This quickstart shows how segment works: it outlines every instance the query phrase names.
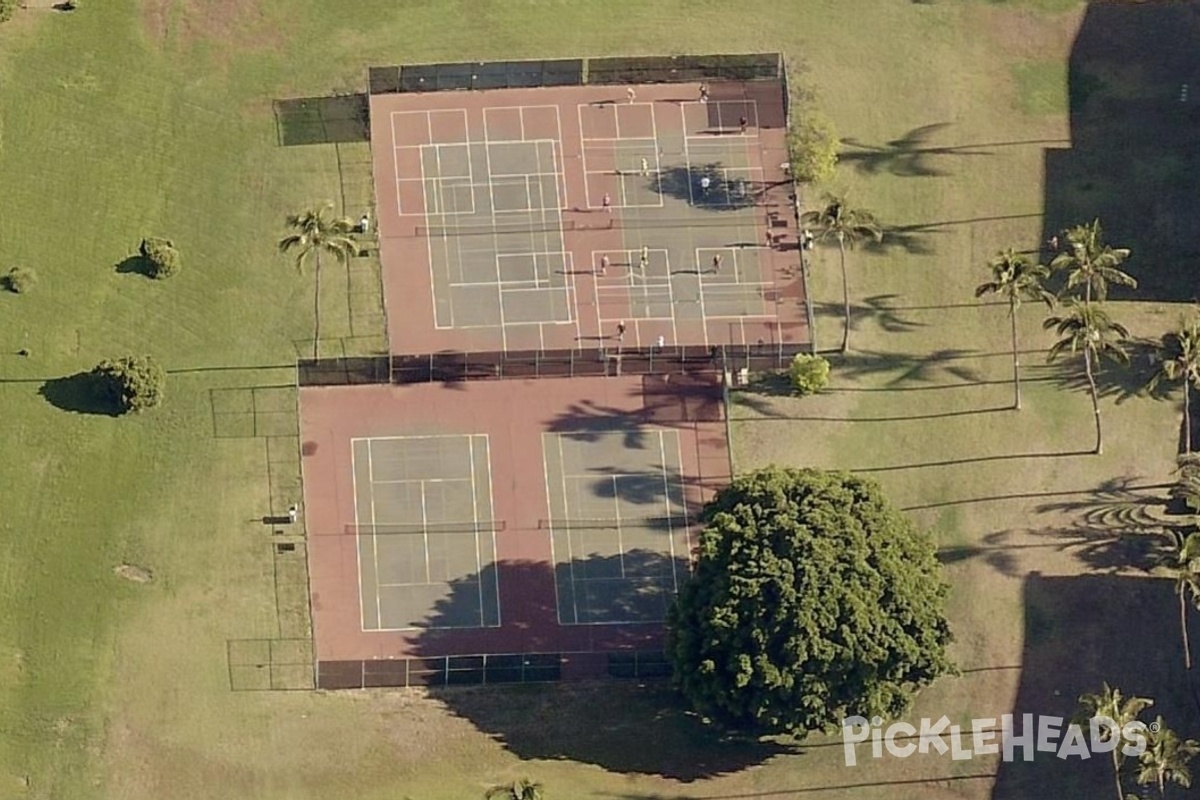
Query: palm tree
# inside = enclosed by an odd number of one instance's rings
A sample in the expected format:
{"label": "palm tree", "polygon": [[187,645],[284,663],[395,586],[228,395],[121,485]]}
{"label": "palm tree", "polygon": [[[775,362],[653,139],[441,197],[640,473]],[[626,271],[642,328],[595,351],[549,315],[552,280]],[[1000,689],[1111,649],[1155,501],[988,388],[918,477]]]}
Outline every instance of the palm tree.
{"label": "palm tree", "polygon": [[1067,271],[1067,290],[1084,285],[1084,303],[1090,305],[1094,294],[1096,299],[1104,302],[1110,284],[1137,288],[1137,280],[1118,268],[1130,255],[1130,250],[1123,248],[1113,248],[1103,243],[1103,233],[1100,223],[1098,218],[1089,225],[1079,225],[1065,232],[1067,250],[1053,259],[1049,267],[1054,271]]}
{"label": "palm tree", "polygon": [[1189,739],[1182,739],[1173,731],[1165,726],[1163,719],[1160,715],[1154,724],[1149,726],[1147,749],[1139,757],[1141,765],[1136,781],[1141,785],[1157,784],[1161,796],[1165,796],[1167,782],[1175,783],[1184,788],[1190,788],[1192,777],[1188,764],[1196,755],[1200,754],[1200,743]]}
{"label": "palm tree", "polygon": [[1184,409],[1184,439],[1185,457],[1191,455],[1192,427],[1190,413],[1190,390],[1193,384],[1200,386],[1200,318],[1194,315],[1191,320],[1181,320],[1179,329],[1167,334],[1158,350],[1159,367],[1148,383],[1147,388],[1152,391],[1163,381],[1182,381],[1184,393],[1183,405]]}
{"label": "palm tree", "polygon": [[1000,253],[988,263],[992,273],[992,280],[976,287],[975,294],[977,298],[987,294],[997,294],[1008,300],[1011,331],[1015,395],[1014,408],[1019,410],[1021,406],[1019,352],[1017,334],[1016,313],[1023,300],[1042,300],[1051,309],[1055,301],[1054,295],[1044,289],[1043,282],[1050,274],[1049,268],[1040,264],[1035,264],[1026,256],[1015,253],[1011,248]]}
{"label": "palm tree", "polygon": [[1086,375],[1091,395],[1096,429],[1095,454],[1102,454],[1103,444],[1100,411],[1095,376],[1101,357],[1107,356],[1124,361],[1129,358],[1119,341],[1129,336],[1128,330],[1112,320],[1102,307],[1079,302],[1073,298],[1066,303],[1068,313],[1064,316],[1053,316],[1046,319],[1043,324],[1044,329],[1053,329],[1060,338],[1049,350],[1048,360],[1052,361],[1065,351],[1083,354]]}
{"label": "palm tree", "polygon": [[1174,567],[1176,575],[1176,586],[1179,598],[1181,634],[1185,657],[1185,666],[1189,671],[1192,667],[1188,632],[1187,609],[1189,595],[1193,604],[1200,608],[1200,533],[1191,533],[1184,540],[1177,553]]}
{"label": "palm tree", "polygon": [[328,253],[344,265],[358,251],[357,245],[350,235],[354,228],[354,223],[346,217],[333,217],[328,214],[333,208],[333,203],[327,203],[318,210],[307,209],[298,214],[288,216],[286,220],[287,226],[294,231],[280,240],[278,247],[283,254],[297,249],[296,266],[302,272],[304,263],[311,254],[315,259],[314,320],[314,358],[319,357],[320,325],[320,290],[322,253]]}
{"label": "palm tree", "polygon": [[1104,683],[1102,692],[1095,694],[1085,694],[1078,699],[1081,705],[1081,716],[1089,720],[1097,716],[1106,716],[1114,722],[1115,728],[1103,730],[1102,741],[1109,742],[1113,736],[1118,737],[1119,741],[1111,749],[1118,800],[1124,800],[1125,796],[1121,780],[1121,766],[1125,757],[1121,747],[1127,742],[1122,731],[1125,725],[1136,720],[1142,711],[1154,704],[1152,699],[1136,697],[1125,698],[1119,689],[1115,689]]}
{"label": "palm tree", "polygon": [[496,785],[485,792],[485,800],[543,800],[543,786],[526,778],[521,778],[509,784]]}
{"label": "palm tree", "polygon": [[836,239],[839,249],[844,305],[845,327],[841,348],[843,354],[847,351],[851,315],[845,255],[846,247],[852,248],[858,241],[868,238],[877,242],[882,241],[883,233],[880,225],[871,212],[849,205],[843,196],[826,193],[822,197],[823,204],[820,209],[804,213],[801,217],[802,223],[817,229],[816,238],[823,240],[831,238]]}

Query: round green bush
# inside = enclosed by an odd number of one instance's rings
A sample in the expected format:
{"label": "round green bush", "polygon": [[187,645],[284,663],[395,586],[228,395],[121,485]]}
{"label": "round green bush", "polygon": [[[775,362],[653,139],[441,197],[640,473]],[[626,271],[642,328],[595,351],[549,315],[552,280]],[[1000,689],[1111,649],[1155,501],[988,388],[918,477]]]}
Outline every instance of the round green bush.
{"label": "round green bush", "polygon": [[162,402],[166,381],[165,371],[148,356],[127,356],[123,358],[101,362],[93,371],[102,382],[102,390],[121,412],[137,412],[158,406]]}
{"label": "round green bush", "polygon": [[801,395],[807,395],[815,393],[826,387],[829,382],[830,366],[827,360],[818,355],[796,354],[790,366],[788,372],[790,382],[795,392]]}
{"label": "round green bush", "polygon": [[178,251],[170,240],[157,238],[147,238],[142,241],[139,249],[142,256],[146,260],[148,274],[155,279],[164,279],[176,273],[181,268],[181,259]]}
{"label": "round green bush", "polygon": [[14,293],[20,294],[28,291],[36,281],[36,275],[33,270],[28,269],[21,267],[13,267],[2,277],[3,287],[7,290]]}
{"label": "round green bush", "polygon": [[15,12],[18,6],[18,0],[0,0],[0,23],[9,20]]}

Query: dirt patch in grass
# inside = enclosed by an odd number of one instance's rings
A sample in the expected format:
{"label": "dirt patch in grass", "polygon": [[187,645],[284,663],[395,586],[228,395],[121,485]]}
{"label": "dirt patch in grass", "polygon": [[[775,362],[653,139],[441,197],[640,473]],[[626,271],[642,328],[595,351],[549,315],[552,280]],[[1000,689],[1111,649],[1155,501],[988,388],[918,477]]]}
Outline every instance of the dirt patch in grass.
{"label": "dirt patch in grass", "polygon": [[179,48],[186,50],[197,43],[206,42],[217,45],[213,50],[214,55],[227,57],[238,51],[272,48],[279,38],[275,28],[267,20],[261,0],[144,0],[142,11],[142,24],[151,40],[162,44],[173,38]]}
{"label": "dirt patch in grass", "polygon": [[114,568],[114,573],[119,577],[132,582],[145,584],[153,581],[153,575],[150,570],[130,564],[122,564]]}
{"label": "dirt patch in grass", "polygon": [[980,4],[970,8],[969,12],[977,20],[970,26],[973,30],[983,32],[995,42],[997,48],[1014,61],[1025,59],[1065,59],[1070,50],[1071,44],[1078,31],[1084,7],[1070,13],[1050,14],[1024,9],[1018,9],[987,4]]}

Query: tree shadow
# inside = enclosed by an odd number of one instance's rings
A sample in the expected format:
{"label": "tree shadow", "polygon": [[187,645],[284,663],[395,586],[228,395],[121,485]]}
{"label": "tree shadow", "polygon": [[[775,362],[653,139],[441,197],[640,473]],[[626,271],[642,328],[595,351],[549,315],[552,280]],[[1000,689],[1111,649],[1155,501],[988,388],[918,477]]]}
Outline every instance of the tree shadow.
{"label": "tree shadow", "polygon": [[727,168],[720,162],[712,162],[705,164],[693,164],[689,166],[673,166],[660,171],[657,176],[648,181],[648,188],[660,194],[688,203],[696,208],[713,211],[726,211],[750,208],[757,204],[761,195],[770,187],[761,182],[737,175],[735,169]]}
{"label": "tree shadow", "polygon": [[133,274],[152,279],[154,276],[152,263],[149,259],[139,254],[134,254],[126,257],[113,266],[116,273],[121,274]]}
{"label": "tree shadow", "polygon": [[868,239],[862,243],[862,249],[870,253],[881,255],[887,255],[898,249],[913,255],[934,255],[936,251],[931,239],[933,235],[945,233],[937,224],[914,223],[906,225],[883,225],[882,230],[882,238],[877,241]]}
{"label": "tree shadow", "polygon": [[[1094,371],[1097,392],[1101,398],[1114,398],[1117,405],[1138,397],[1148,397],[1161,400],[1168,396],[1172,387],[1161,383],[1154,391],[1147,390],[1147,385],[1158,368],[1158,346],[1154,341],[1146,339],[1135,339],[1123,343],[1129,360],[1124,363],[1107,358],[1103,359],[1100,368]],[[1055,362],[1038,367],[1032,365],[1030,370],[1042,370],[1062,388],[1072,391],[1090,392],[1081,354],[1073,357],[1065,357]]]}
{"label": "tree shadow", "polygon": [[935,158],[994,155],[990,150],[978,149],[987,145],[931,145],[929,140],[950,126],[948,122],[923,125],[911,130],[900,137],[878,145],[869,144],[853,138],[842,138],[842,144],[853,149],[841,151],[838,156],[840,162],[853,165],[858,172],[868,175],[885,173],[901,177],[939,177],[952,174],[945,170],[934,166],[932,162]]}
{"label": "tree shadow", "polygon": [[[1130,695],[1154,698],[1155,704],[1144,721],[1161,712],[1170,726],[1183,734],[1193,734],[1200,721],[1193,706],[1188,675],[1184,669],[1177,600],[1172,580],[1113,575],[1049,576],[1031,573],[1023,585],[1024,633],[1023,669],[1011,713],[1040,715],[1073,716],[1081,694],[1099,691],[1104,681]],[[1036,752],[1028,763],[1017,753],[1012,760],[1001,760],[992,800],[1024,800],[1031,797],[1103,797],[1113,795],[1111,761],[1106,757],[1058,759],[1053,753]],[[1021,728],[1019,715],[1013,727]]]}
{"label": "tree shadow", "polygon": [[48,380],[43,383],[38,393],[55,408],[76,413],[116,417],[123,413],[119,400],[119,390],[111,379],[94,372],[81,372],[72,375]]}
{"label": "tree shadow", "polygon": [[981,382],[980,373],[974,368],[961,362],[977,359],[984,355],[977,351],[957,348],[944,348],[921,356],[902,353],[877,351],[854,351],[828,358],[835,371],[850,380],[855,381],[889,375],[893,377],[884,385],[891,388],[904,383],[929,384],[940,380],[944,386],[947,378],[955,378],[960,382],[947,385],[974,384]]}
{"label": "tree shadow", "polygon": [[[687,575],[687,560],[663,552],[636,550],[618,555],[592,555],[555,566],[547,562],[500,562],[496,575],[465,575],[450,582],[448,594],[436,603],[415,643],[421,657],[429,660],[452,652],[559,653],[559,667],[552,672],[564,679],[584,677],[576,672],[581,663],[599,664],[601,674],[629,661],[621,657],[654,645],[661,652],[661,624],[621,625],[617,619],[661,620],[675,589],[669,574]],[[796,748],[778,742],[728,737],[696,716],[665,680],[563,681],[529,685],[445,686],[431,689],[431,695],[455,715],[465,719],[522,760],[562,760],[591,764],[616,773],[654,775],[687,782],[738,772]],[[479,585],[494,585],[498,579],[504,611],[502,628],[476,631],[437,630],[478,612]],[[603,625],[559,625],[560,604],[587,603],[588,619]],[[522,668],[519,662],[486,672],[487,684],[517,681]]]}
{"label": "tree shadow", "polygon": [[[901,295],[886,294],[863,298],[861,303],[851,303],[850,326],[852,331],[858,331],[865,320],[872,320],[884,331],[890,333],[904,333],[928,326],[926,323],[915,321],[903,313],[906,309],[897,308],[892,302]],[[845,318],[845,303],[831,302],[817,302],[813,304],[816,315]]]}

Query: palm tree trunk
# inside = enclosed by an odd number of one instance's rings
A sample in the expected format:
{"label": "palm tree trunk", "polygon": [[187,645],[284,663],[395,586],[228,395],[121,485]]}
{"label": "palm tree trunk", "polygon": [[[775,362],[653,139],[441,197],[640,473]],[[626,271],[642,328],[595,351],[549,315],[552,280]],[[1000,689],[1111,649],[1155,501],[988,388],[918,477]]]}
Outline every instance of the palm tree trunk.
{"label": "palm tree trunk", "polygon": [[1180,612],[1181,633],[1185,659],[1185,666],[1188,671],[1192,668],[1187,623],[1186,587],[1184,583],[1180,582],[1179,590]]}
{"label": "palm tree trunk", "polygon": [[1190,389],[1188,376],[1185,373],[1184,388],[1184,437],[1185,455],[1190,455],[1192,451],[1191,444],[1192,431],[1190,417]]}
{"label": "palm tree trunk", "polygon": [[1017,411],[1021,409],[1021,398],[1019,368],[1019,354],[1017,332],[1017,327],[1015,315],[1017,306],[1014,299],[1010,298],[1010,315],[1013,361],[1013,372],[1015,395],[1014,407]]}
{"label": "palm tree trunk", "polygon": [[1113,749],[1114,780],[1116,784],[1118,800],[1125,800],[1121,779],[1119,757],[1118,753],[1120,746],[1119,741],[1117,747]]}
{"label": "palm tree trunk", "polygon": [[1103,446],[1101,419],[1101,414],[1098,399],[1098,394],[1094,376],[1090,350],[1085,349],[1084,353],[1085,363],[1085,370],[1090,390],[1094,415],[1096,434],[1095,454],[1102,454]]}
{"label": "palm tree trunk", "polygon": [[848,278],[846,266],[844,236],[839,233],[838,238],[844,305],[844,315],[845,325],[841,349],[841,353],[846,353],[848,349],[848,339],[850,330],[851,318],[851,311],[848,290]]}
{"label": "palm tree trunk", "polygon": [[314,336],[313,359],[319,358],[320,324],[320,299],[321,265],[321,255],[318,248],[315,258],[315,277],[314,300]]}

